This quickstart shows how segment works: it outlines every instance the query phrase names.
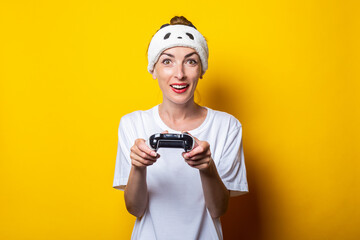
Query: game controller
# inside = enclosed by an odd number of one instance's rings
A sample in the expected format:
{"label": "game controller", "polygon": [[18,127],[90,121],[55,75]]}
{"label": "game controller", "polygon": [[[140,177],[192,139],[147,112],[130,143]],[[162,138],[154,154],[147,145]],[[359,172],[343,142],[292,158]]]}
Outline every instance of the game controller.
{"label": "game controller", "polygon": [[164,133],[153,134],[149,139],[149,143],[150,147],[156,151],[160,148],[183,148],[185,152],[187,152],[193,149],[195,142],[194,138],[190,135],[185,133],[179,134],[172,133],[168,133],[162,134]]}

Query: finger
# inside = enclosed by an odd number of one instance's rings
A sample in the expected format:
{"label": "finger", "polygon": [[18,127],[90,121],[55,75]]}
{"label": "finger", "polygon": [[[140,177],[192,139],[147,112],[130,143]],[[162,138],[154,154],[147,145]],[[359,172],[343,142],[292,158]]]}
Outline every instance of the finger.
{"label": "finger", "polygon": [[187,156],[186,157],[186,153],[183,153],[183,156],[185,160],[189,160],[196,161],[207,158],[208,157],[210,157],[210,154],[204,153],[206,154],[198,154],[191,157]]}
{"label": "finger", "polygon": [[141,158],[132,158],[132,165],[134,165],[138,167],[145,167],[153,165],[154,163],[153,161],[145,160]]}
{"label": "finger", "polygon": [[140,151],[136,152],[131,152],[134,154],[132,155],[131,156],[148,161],[156,162],[155,161],[159,158],[157,157],[153,157],[143,152]]}
{"label": "finger", "polygon": [[169,133],[168,130],[166,130],[162,132],[162,134],[166,134]]}
{"label": "finger", "polygon": [[210,162],[206,161],[200,163],[198,162],[190,162],[192,161],[188,162],[187,160],[187,162],[189,166],[194,168],[201,169],[208,168],[210,164]]}
{"label": "finger", "polygon": [[204,159],[194,160],[185,160],[189,165],[194,166],[200,165],[206,163],[208,163],[212,160],[209,158],[202,158]]}
{"label": "finger", "polygon": [[192,150],[191,151],[184,154],[185,158],[190,158],[196,155],[210,154],[209,149],[209,144],[207,142],[201,141],[199,142],[201,143]]}
{"label": "finger", "polygon": [[158,154],[156,157],[152,156],[145,152],[141,150],[137,144],[135,144],[131,149],[131,153],[135,154],[135,155],[139,156],[139,157],[147,160],[156,161],[156,160],[159,156]]}
{"label": "finger", "polygon": [[[141,152],[145,153],[150,156],[156,158],[158,154],[148,146],[145,142],[145,140],[141,141],[139,141],[136,145]],[[140,156],[142,156],[141,154]]]}
{"label": "finger", "polygon": [[131,152],[130,154],[130,158],[133,160],[135,160],[147,165],[151,163],[153,163],[157,161],[157,158],[149,156],[145,153],[141,152]]}

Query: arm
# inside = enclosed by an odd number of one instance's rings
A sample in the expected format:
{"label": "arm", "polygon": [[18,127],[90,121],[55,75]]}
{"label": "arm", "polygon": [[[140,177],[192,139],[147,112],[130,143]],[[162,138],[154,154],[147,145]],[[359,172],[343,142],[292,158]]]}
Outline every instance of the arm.
{"label": "arm", "polygon": [[130,156],[132,165],[127,185],[126,184],[124,195],[126,207],[129,213],[137,217],[141,217],[144,213],[146,209],[148,200],[148,196],[146,178],[146,167],[155,163],[159,155],[153,151],[145,144],[145,140],[141,139],[137,139],[131,150]]}
{"label": "arm", "polygon": [[197,145],[192,151],[183,154],[186,161],[189,165],[195,168],[199,169],[204,195],[206,207],[207,207],[209,211],[212,218],[218,218],[226,212],[228,205],[230,195],[229,192],[223,183],[218,173],[215,165],[211,155],[209,142],[201,141],[195,138]]}
{"label": "arm", "polygon": [[225,186],[219,176],[213,160],[212,159],[208,166],[210,167],[200,170],[200,175],[202,183],[205,199],[206,205],[210,213],[213,218],[218,218],[225,214],[227,210],[230,195],[229,191]]}

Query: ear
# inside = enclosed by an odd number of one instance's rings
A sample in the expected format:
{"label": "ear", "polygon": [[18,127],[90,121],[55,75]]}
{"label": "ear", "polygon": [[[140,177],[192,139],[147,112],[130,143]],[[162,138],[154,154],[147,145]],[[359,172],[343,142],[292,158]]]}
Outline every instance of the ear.
{"label": "ear", "polygon": [[155,68],[152,73],[152,76],[155,81],[157,78],[155,71]]}

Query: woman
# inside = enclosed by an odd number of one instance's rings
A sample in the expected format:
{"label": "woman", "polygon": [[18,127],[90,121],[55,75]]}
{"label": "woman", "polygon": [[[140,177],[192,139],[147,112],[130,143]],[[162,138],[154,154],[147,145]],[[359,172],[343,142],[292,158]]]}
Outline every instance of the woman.
{"label": "woman", "polygon": [[[185,17],[174,17],[169,24],[163,25],[152,38],[148,50],[148,70],[158,82],[163,95],[162,103],[146,111],[137,111],[122,117],[119,128],[119,139],[113,187],[124,190],[125,203],[129,212],[137,217],[131,239],[186,239],[222,239],[220,217],[226,212],[230,195],[237,195],[248,191],[242,144],[242,130],[240,122],[229,114],[200,106],[194,102],[194,94],[199,78],[200,80],[208,68],[208,47],[205,39]],[[192,135],[196,141],[195,147],[190,151],[185,153],[182,149],[166,148],[161,148],[156,152],[147,145],[146,140],[153,134],[163,132],[180,133],[185,131]]]}

